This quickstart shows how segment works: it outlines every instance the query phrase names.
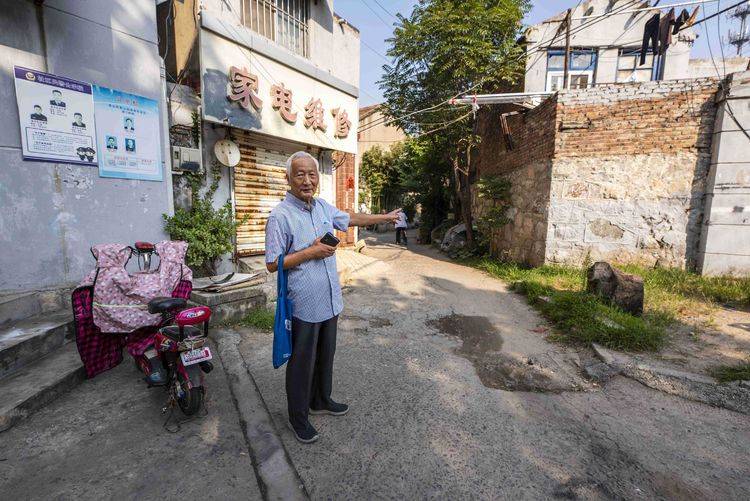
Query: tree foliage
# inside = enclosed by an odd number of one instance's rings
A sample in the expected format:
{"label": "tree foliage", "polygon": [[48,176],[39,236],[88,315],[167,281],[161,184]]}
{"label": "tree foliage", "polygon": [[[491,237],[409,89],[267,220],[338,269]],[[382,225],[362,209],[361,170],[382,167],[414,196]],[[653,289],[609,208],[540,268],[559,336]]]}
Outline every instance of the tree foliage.
{"label": "tree foliage", "polygon": [[[414,175],[401,174],[402,181],[423,183],[412,187],[424,201],[446,199],[452,187],[454,211],[462,214],[471,232],[471,215],[468,209],[471,198],[469,184],[474,181],[471,169],[470,155],[477,142],[469,106],[462,107],[445,104],[447,100],[468,89],[473,93],[499,92],[511,88],[519,80],[524,64],[523,49],[517,43],[523,17],[529,8],[529,0],[421,0],[408,18],[401,16],[389,44],[388,54],[395,62],[384,67],[384,74],[380,82],[386,100],[383,113],[396,119],[393,123],[412,135],[424,135],[412,143],[421,147],[422,159],[429,158],[432,163],[425,171],[414,170]],[[373,180],[388,183],[392,178],[387,176]]]}

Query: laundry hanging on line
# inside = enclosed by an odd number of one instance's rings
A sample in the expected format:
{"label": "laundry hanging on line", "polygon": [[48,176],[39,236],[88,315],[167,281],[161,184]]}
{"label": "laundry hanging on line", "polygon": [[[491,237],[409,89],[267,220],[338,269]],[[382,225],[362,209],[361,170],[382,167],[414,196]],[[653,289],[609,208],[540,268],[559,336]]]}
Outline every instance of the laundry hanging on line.
{"label": "laundry hanging on line", "polygon": [[679,16],[675,16],[675,10],[673,7],[664,17],[658,12],[651,17],[645,24],[644,29],[639,66],[645,64],[648,51],[651,47],[653,54],[664,55],[673,41],[672,37],[682,30],[693,25],[695,23],[700,7],[696,7],[691,14],[685,9],[682,10]]}

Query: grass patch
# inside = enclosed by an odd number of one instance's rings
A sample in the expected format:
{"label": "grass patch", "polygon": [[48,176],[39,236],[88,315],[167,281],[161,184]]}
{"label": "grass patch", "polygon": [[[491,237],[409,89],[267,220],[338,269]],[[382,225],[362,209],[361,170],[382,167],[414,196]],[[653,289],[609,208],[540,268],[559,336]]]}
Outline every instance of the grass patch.
{"label": "grass patch", "polygon": [[558,329],[557,337],[561,340],[586,343],[595,342],[614,349],[633,351],[656,350],[663,344],[669,325],[683,318],[690,320],[698,316],[711,314],[717,303],[750,304],[750,280],[726,277],[706,277],[676,269],[652,269],[636,266],[622,266],[623,271],[643,276],[645,293],[644,315],[637,317],[604,303],[597,297],[586,293],[586,270],[567,266],[544,266],[528,269],[512,263],[506,263],[486,258],[474,260],[468,263],[512,284],[514,289],[524,294]]}
{"label": "grass patch", "polygon": [[275,312],[263,308],[259,308],[251,311],[242,318],[237,324],[244,327],[250,327],[265,331],[273,331],[275,316]]}
{"label": "grass patch", "polygon": [[746,362],[739,365],[731,366],[719,366],[711,371],[711,375],[721,382],[728,382],[742,380],[750,380],[750,362]]}

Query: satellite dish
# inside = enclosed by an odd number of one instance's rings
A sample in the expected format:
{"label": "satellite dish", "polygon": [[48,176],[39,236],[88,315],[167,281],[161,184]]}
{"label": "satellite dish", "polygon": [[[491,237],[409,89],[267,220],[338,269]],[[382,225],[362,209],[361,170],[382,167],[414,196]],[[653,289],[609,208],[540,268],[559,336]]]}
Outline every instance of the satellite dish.
{"label": "satellite dish", "polygon": [[228,139],[223,139],[215,142],[214,151],[215,155],[219,162],[225,166],[232,167],[236,166],[239,162],[241,157],[239,148],[236,143]]}

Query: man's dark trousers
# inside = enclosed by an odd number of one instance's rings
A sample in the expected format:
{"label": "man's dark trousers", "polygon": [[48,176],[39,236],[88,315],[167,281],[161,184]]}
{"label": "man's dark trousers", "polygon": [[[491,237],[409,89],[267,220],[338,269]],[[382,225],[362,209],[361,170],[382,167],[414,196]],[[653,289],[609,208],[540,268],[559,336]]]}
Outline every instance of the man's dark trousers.
{"label": "man's dark trousers", "polygon": [[293,318],[292,327],[292,355],[287,365],[286,374],[286,385],[289,419],[295,429],[305,429],[307,422],[309,408],[320,409],[328,408],[331,402],[333,361],[335,353],[338,315],[323,322],[312,323]]}

